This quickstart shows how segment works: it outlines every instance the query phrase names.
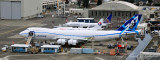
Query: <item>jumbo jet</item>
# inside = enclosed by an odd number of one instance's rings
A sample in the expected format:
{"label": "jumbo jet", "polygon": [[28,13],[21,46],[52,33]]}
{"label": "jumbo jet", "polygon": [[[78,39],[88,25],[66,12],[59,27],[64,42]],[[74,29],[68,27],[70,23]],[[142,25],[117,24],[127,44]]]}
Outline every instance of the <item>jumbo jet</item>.
{"label": "jumbo jet", "polygon": [[[96,26],[97,25],[97,23],[85,23],[85,22],[68,22],[68,23],[63,24],[63,26],[67,26],[67,27],[88,27],[88,26]],[[102,26],[106,26],[108,25],[111,24],[111,18],[112,18],[112,14],[109,15],[108,18],[105,19],[105,21],[101,23],[102,24]],[[103,24],[102,24],[103,23]]]}
{"label": "jumbo jet", "polygon": [[122,35],[127,33],[128,34],[139,33],[138,29],[137,31],[136,29],[141,19],[141,16],[143,15],[137,14],[134,16],[129,20],[125,23],[119,28],[115,30],[108,31],[98,30],[59,30],[55,29],[43,28],[28,28],[25,30],[19,33],[22,36],[28,38],[26,37],[32,36],[34,40],[35,39],[51,40],[56,40],[58,44],[65,45],[63,44],[68,43],[70,45],[76,45],[81,42],[84,41],[90,41],[93,39],[88,39],[93,37],[95,42],[96,41],[103,41],[115,38],[119,38]]}

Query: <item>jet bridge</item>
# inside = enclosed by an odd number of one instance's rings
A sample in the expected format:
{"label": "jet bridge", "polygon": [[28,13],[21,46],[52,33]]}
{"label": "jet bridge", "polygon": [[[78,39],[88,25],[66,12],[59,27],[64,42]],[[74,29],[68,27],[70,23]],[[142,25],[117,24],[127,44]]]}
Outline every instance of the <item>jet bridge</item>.
{"label": "jet bridge", "polygon": [[130,54],[126,59],[127,60],[136,60],[140,53],[140,52],[144,52],[143,51],[147,46],[152,39],[151,35],[149,34],[145,34],[145,37],[142,41],[139,37],[138,43],[139,41],[139,44]]}

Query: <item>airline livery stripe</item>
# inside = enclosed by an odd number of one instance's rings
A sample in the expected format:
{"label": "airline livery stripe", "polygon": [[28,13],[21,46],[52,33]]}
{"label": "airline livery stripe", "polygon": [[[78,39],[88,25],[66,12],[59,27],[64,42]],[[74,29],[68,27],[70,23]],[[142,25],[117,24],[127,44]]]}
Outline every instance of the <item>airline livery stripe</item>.
{"label": "airline livery stripe", "polygon": [[[43,32],[34,32],[37,33],[44,33],[56,35],[69,36],[82,37],[91,37],[95,36],[93,37],[98,36],[104,36],[117,35],[122,33],[116,33],[110,34],[98,35],[85,36],[75,35],[71,35],[59,34],[55,33]],[[123,32],[126,33],[131,33],[136,31],[131,31],[129,32]],[[27,33],[22,33],[25,34],[29,34]]]}

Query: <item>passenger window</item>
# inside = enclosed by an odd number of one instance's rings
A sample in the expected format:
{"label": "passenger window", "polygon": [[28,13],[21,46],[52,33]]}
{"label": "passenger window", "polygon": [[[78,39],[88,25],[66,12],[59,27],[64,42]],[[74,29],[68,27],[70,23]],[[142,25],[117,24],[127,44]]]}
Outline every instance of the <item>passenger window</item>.
{"label": "passenger window", "polygon": [[79,22],[84,22],[84,20],[79,20]]}
{"label": "passenger window", "polygon": [[54,48],[51,49],[54,50]]}
{"label": "passenger window", "polygon": [[23,49],[25,49],[24,46]]}
{"label": "passenger window", "polygon": [[16,49],[14,46],[13,49]]}
{"label": "passenger window", "polygon": [[90,23],[94,23],[94,20],[90,20]]}
{"label": "passenger window", "polygon": [[47,48],[44,48],[44,50],[47,50]]}
{"label": "passenger window", "polygon": [[89,20],[85,20],[85,23],[89,23]]}
{"label": "passenger window", "polygon": [[84,27],[82,28],[86,28],[88,27]]}
{"label": "passenger window", "polygon": [[51,48],[48,48],[48,50],[51,50]]}

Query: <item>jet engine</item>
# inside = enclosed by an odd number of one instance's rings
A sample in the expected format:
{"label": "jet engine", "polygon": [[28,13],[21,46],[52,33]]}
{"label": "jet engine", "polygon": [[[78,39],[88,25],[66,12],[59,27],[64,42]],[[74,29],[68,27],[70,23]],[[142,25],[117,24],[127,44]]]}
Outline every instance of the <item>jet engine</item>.
{"label": "jet engine", "polygon": [[58,39],[57,42],[59,44],[64,45],[66,43],[66,39]]}
{"label": "jet engine", "polygon": [[76,40],[70,39],[69,41],[68,39],[68,44],[71,45],[75,45],[79,42]]}

